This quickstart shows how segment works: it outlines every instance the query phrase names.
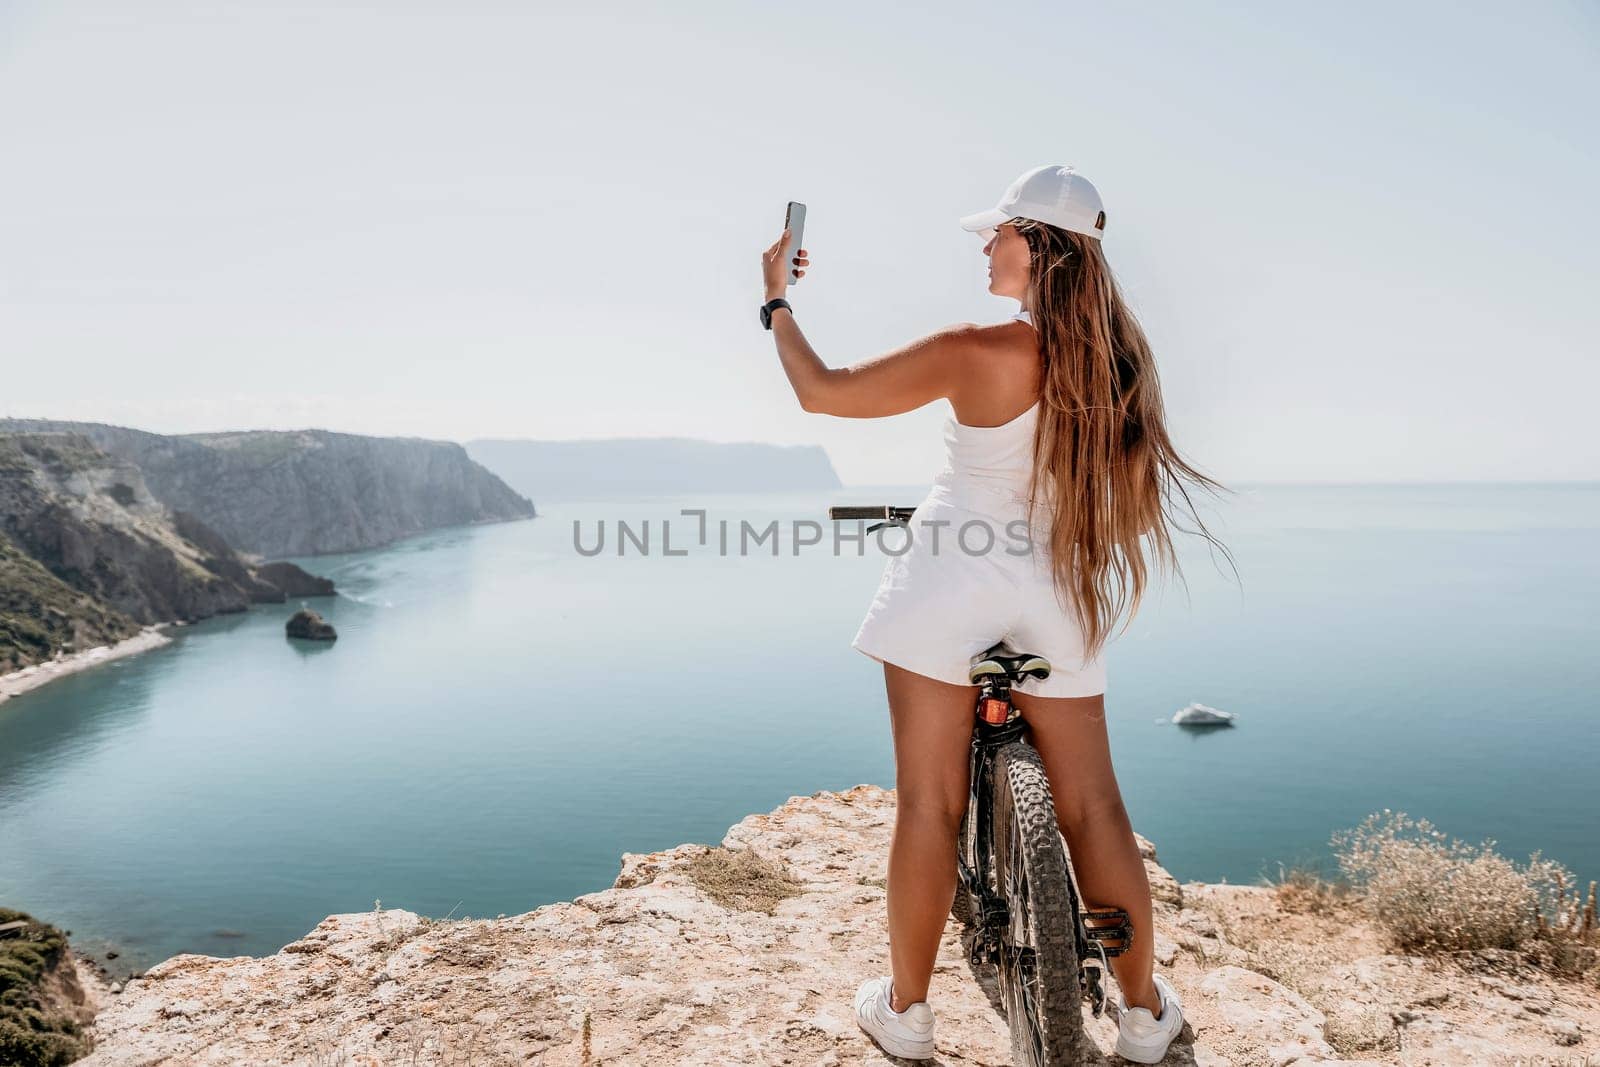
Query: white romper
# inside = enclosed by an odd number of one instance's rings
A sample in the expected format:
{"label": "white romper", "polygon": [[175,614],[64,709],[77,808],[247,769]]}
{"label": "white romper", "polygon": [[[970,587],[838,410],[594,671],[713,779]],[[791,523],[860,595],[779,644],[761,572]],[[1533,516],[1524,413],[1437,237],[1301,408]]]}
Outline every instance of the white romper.
{"label": "white romper", "polygon": [[[1041,682],[1030,677],[1013,686],[1019,692],[1047,697],[1086,696],[1105,692],[1106,672],[1103,654],[1085,662],[1082,628],[1060,599],[1050,577],[1047,531],[1051,511],[1039,505],[1029,552],[1026,521],[1026,495],[1039,403],[1001,426],[975,427],[958,423],[953,414],[944,425],[947,461],[903,533],[888,532],[880,542],[889,553],[877,591],[850,645],[868,656],[944,682],[966,686],[971,659],[1003,638],[1018,652],[1043,655],[1052,666],[1050,677]],[[1026,310],[1012,317],[1031,323]]]}

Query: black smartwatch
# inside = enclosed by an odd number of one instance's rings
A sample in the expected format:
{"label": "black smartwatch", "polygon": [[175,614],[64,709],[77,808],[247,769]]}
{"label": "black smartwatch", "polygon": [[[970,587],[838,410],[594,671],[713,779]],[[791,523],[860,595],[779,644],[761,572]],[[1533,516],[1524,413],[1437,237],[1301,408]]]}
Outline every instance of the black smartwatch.
{"label": "black smartwatch", "polygon": [[764,329],[771,330],[771,315],[774,310],[781,307],[793,310],[791,306],[786,299],[779,297],[765,303],[760,307],[760,319]]}

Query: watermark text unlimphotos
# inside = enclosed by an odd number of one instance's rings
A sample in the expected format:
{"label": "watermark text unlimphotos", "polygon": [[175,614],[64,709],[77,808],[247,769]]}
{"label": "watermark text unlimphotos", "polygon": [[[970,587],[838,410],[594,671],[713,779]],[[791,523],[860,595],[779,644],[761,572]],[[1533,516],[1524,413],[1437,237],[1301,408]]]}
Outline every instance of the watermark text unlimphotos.
{"label": "watermark text unlimphotos", "polygon": [[836,556],[844,554],[846,546],[854,546],[856,556],[864,556],[867,542],[874,539],[880,552],[893,556],[903,555],[919,542],[929,554],[957,551],[969,556],[982,556],[994,552],[1023,557],[1032,553],[1033,545],[1025,519],[1016,518],[1003,522],[976,516],[960,520],[933,518],[881,524],[873,534],[866,533],[871,520],[859,519],[821,521],[810,519],[771,520],[762,525],[745,519],[708,521],[707,509],[680,509],[676,526],[673,519],[593,519],[587,532],[583,520],[573,519],[573,549],[582,556],[685,556],[701,550],[723,556],[768,554],[778,557],[784,544],[795,557],[806,551],[829,551]]}

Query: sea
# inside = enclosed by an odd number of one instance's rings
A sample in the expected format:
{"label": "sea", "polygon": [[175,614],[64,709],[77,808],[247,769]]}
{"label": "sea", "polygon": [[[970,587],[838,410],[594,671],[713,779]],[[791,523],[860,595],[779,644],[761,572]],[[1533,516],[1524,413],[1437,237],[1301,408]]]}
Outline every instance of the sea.
{"label": "sea", "polygon": [[[915,504],[926,486],[857,486],[829,491],[541,501],[537,519],[435,530],[380,549],[294,561],[337,582],[338,596],[305,600],[338,629],[332,644],[288,640],[283,627],[297,600],[175,628],[170,645],[78,672],[0,705],[0,902],[70,930],[75,943],[125,974],[182,952],[222,956],[271,954],[331,914],[397,907],[436,917],[515,914],[612,885],[623,854],[720,841],[731,823],[799,796],[866,783],[894,787],[894,761],[881,666],[849,645],[900,532],[855,540],[859,524],[828,521],[829,504]],[[1193,534],[1178,534],[1181,573],[1164,575],[1108,647],[1107,725],[1118,782],[1134,825],[1177,879],[1260,883],[1298,866],[1338,873],[1331,835],[1389,808],[1517,860],[1558,859],[1585,881],[1600,876],[1600,484],[1246,485],[1196,505],[1226,554]],[[1203,731],[1171,725],[1172,714],[1194,701],[1235,714],[1233,726]]]}

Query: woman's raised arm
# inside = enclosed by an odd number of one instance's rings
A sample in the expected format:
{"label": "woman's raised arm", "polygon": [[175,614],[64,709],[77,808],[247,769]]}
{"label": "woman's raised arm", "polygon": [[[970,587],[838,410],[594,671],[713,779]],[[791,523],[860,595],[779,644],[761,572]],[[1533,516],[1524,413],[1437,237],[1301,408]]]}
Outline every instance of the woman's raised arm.
{"label": "woman's raised arm", "polygon": [[[928,335],[889,352],[837,369],[828,368],[808,343],[790,311],[782,306],[772,311],[771,327],[783,368],[804,411],[853,418],[876,418],[904,413],[949,396],[964,377],[979,326],[969,323],[957,324]],[[762,257],[765,299],[786,296],[789,264],[781,262],[787,229]],[[793,264],[802,272],[809,263],[805,250],[799,250]]]}

